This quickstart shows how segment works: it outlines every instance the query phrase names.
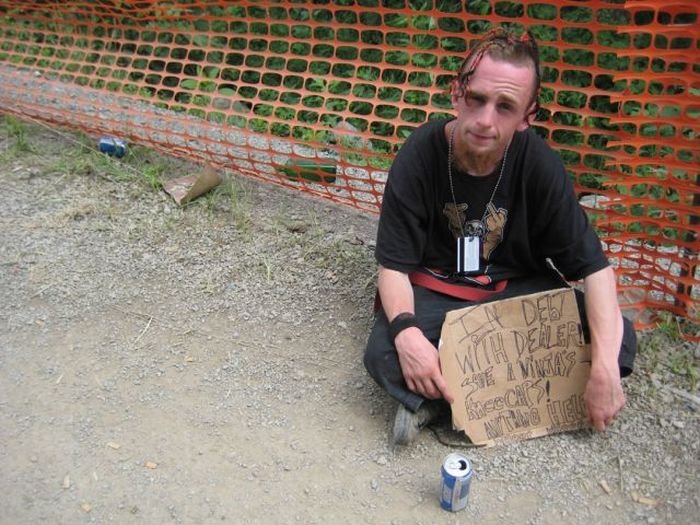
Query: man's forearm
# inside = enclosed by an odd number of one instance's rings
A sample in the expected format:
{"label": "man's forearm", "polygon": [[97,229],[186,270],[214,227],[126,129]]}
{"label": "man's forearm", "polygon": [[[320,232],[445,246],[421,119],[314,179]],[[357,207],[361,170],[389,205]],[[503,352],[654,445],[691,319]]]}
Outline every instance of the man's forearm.
{"label": "man's forearm", "polygon": [[608,267],[588,276],[584,280],[586,311],[591,337],[592,360],[594,364],[603,363],[607,366],[617,365],[617,360],[622,338],[623,327],[621,314],[617,299],[615,274],[612,268]]}
{"label": "man's forearm", "polygon": [[[404,379],[409,390],[427,399],[436,399],[443,398],[451,403],[454,399],[441,373],[437,350],[416,325],[402,330],[394,337],[395,346]],[[384,311],[390,323],[401,313],[415,313],[415,307],[413,289],[407,274],[385,268],[380,266],[378,278],[378,288]]]}
{"label": "man's forearm", "polygon": [[623,326],[622,319],[617,299],[615,275],[612,268],[606,268],[586,277],[584,281],[586,309],[591,338],[591,370],[584,394],[589,420],[595,429],[602,431],[613,422],[616,416],[625,404],[625,398],[620,379],[618,360],[622,338]]}
{"label": "man's forearm", "polygon": [[414,299],[413,290],[407,274],[397,271],[388,269],[380,266],[378,273],[378,289],[384,311],[389,321],[393,320],[397,315],[404,312],[415,313]]}

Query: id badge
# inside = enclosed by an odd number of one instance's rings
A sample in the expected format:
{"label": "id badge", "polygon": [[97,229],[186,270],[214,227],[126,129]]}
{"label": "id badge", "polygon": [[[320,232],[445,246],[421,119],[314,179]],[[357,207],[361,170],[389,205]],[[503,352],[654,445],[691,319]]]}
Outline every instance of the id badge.
{"label": "id badge", "polygon": [[470,272],[474,272],[479,270],[480,247],[480,238],[477,236],[468,236],[466,237],[461,237],[457,239],[457,273],[462,274]]}

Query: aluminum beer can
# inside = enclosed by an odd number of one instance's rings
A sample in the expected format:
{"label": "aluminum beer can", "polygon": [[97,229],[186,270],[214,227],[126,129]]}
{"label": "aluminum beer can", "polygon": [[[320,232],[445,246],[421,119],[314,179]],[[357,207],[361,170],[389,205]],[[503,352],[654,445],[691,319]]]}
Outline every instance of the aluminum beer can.
{"label": "aluminum beer can", "polygon": [[451,453],[444,460],[441,468],[442,480],[442,486],[440,500],[440,504],[443,509],[454,512],[464,509],[468,503],[470,489],[470,485],[473,472],[470,461],[463,455],[459,453]]}
{"label": "aluminum beer can", "polygon": [[119,158],[123,157],[127,151],[127,145],[124,140],[108,136],[100,137],[99,144],[99,148],[100,152]]}

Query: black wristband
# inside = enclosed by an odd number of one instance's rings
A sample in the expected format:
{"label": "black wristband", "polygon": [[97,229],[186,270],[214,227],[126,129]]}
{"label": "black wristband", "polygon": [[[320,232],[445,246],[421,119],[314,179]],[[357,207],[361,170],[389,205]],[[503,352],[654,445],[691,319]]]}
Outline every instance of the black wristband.
{"label": "black wristband", "polygon": [[411,327],[418,327],[418,322],[414,314],[408,312],[404,312],[397,315],[389,324],[389,331],[392,341],[396,338],[399,333],[404,330]]}

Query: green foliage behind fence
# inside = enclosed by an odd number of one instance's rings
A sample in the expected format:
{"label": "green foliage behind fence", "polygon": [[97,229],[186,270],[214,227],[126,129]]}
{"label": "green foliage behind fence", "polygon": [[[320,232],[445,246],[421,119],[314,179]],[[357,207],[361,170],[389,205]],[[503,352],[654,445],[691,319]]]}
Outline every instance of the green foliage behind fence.
{"label": "green foliage behind fence", "polygon": [[[136,2],[75,0],[63,2],[5,1],[0,4],[0,64],[35,73],[38,107],[25,99],[27,86],[3,81],[2,109],[98,132],[113,132],[176,154],[186,155],[276,184],[289,186],[365,210],[377,211],[391,158],[414,128],[429,119],[452,114],[447,88],[471,43],[495,24],[530,29],[541,44],[543,85],[536,129],[559,151],[620,275],[620,283],[633,307],[658,306],[697,318],[698,278],[697,274],[698,134],[700,75],[698,36],[698,3],[663,1],[574,0],[542,1],[365,0],[209,1]],[[74,87],[59,105],[56,85]],[[295,174],[288,166],[301,160],[312,168]],[[100,93],[101,106],[97,108],[94,93]],[[51,89],[51,100],[40,93]]]}

